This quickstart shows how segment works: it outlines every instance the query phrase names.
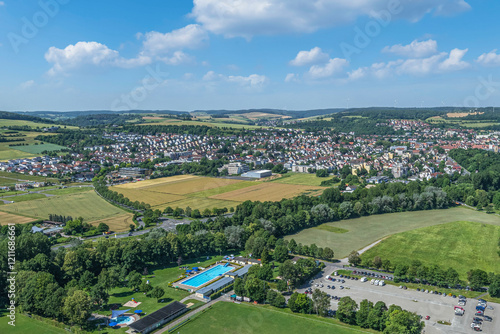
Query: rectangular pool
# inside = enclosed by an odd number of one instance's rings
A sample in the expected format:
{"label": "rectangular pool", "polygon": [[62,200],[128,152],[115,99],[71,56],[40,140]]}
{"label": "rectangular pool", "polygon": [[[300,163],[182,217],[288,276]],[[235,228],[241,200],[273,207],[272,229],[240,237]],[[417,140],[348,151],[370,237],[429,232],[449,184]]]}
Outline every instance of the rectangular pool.
{"label": "rectangular pool", "polygon": [[198,287],[204,284],[235,268],[229,266],[225,267],[224,265],[218,265],[211,268],[181,283],[193,287]]}

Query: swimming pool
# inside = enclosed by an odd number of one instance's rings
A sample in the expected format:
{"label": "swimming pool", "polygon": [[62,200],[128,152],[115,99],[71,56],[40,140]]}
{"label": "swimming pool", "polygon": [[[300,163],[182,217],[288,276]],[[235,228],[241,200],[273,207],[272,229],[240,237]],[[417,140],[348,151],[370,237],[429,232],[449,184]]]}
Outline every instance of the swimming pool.
{"label": "swimming pool", "polygon": [[198,287],[208,282],[229,271],[235,268],[230,266],[218,265],[216,266],[211,268],[185,281],[182,284],[194,287]]}
{"label": "swimming pool", "polygon": [[118,316],[117,318],[113,318],[110,320],[117,323],[117,325],[127,325],[133,322],[134,322],[135,319],[131,317],[127,316]]}

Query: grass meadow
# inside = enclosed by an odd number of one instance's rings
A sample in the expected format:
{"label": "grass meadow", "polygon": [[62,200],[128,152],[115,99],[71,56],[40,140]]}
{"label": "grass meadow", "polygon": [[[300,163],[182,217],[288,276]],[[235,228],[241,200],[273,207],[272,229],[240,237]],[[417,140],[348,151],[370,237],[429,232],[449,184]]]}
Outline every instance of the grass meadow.
{"label": "grass meadow", "polygon": [[[0,206],[0,210],[11,214],[29,217],[37,219],[47,219],[50,214],[56,214],[75,217],[83,217],[85,222],[96,224],[101,222],[105,222],[116,231],[123,231],[128,230],[128,225],[133,222],[131,220],[132,215],[117,207],[110,204],[100,197],[92,190],[60,196],[46,197],[37,199],[4,205]],[[34,195],[40,195],[38,194],[17,196],[12,198]]]}
{"label": "grass meadow", "polygon": [[487,272],[500,272],[500,263],[497,252],[498,248],[498,238],[500,234],[500,226],[461,221],[417,229],[393,235],[384,240],[374,247],[362,254],[362,258],[369,259],[379,256],[383,259],[389,259],[393,264],[410,263],[414,258],[429,266],[436,264],[442,268],[453,267],[458,271],[462,279],[466,279],[466,272],[472,269],[481,269]]}
{"label": "grass meadow", "polygon": [[[316,227],[304,230],[296,234],[287,236],[286,239],[295,239],[296,242],[309,245],[314,243],[320,247],[329,247],[334,250],[336,258],[342,258],[347,257],[352,250],[358,250],[363,248],[378,240],[394,234],[421,228],[447,223],[461,221],[467,221],[495,225],[500,226],[500,218],[495,215],[490,215],[466,208],[459,207],[449,209],[396,213],[370,216],[329,223]],[[324,225],[349,230],[345,233],[333,233],[326,231]]]}
{"label": "grass meadow", "polygon": [[238,304],[226,302],[218,302],[205,311],[195,316],[193,320],[178,328],[173,331],[180,334],[189,333],[220,334],[218,333],[237,334],[266,333],[283,334],[300,334],[304,333],[313,334],[333,333],[338,334],[367,333],[374,333],[374,331],[360,329],[342,324],[337,320],[330,318],[323,318],[312,315],[308,315],[293,313],[288,309],[278,309],[266,306],[256,306],[244,304]]}

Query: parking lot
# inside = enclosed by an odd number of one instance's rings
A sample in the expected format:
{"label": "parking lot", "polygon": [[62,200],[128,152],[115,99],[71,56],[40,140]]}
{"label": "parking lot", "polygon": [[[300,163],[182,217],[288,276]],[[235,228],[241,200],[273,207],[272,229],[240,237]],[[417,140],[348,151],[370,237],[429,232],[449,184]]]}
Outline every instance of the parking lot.
{"label": "parking lot", "polygon": [[[393,304],[400,306],[408,311],[415,312],[423,317],[425,324],[424,333],[434,334],[432,333],[441,334],[474,333],[475,331],[470,327],[475,313],[475,309],[478,302],[474,299],[468,299],[464,307],[466,313],[462,316],[456,316],[454,312],[454,306],[458,306],[458,299],[447,296],[433,294],[409,289],[405,290],[398,287],[390,285],[380,286],[370,285],[370,278],[366,283],[359,280],[347,280],[343,283],[337,281],[333,282],[325,277],[333,273],[327,272],[323,275],[319,276],[306,285],[299,289],[299,292],[304,292],[310,287],[313,289],[317,288],[333,296],[343,297],[349,296],[359,304],[363,299],[367,299],[372,302],[383,301],[389,306]],[[500,304],[488,303],[494,310],[486,309],[484,314],[493,318],[492,322],[483,321],[481,328],[481,333],[492,334],[500,334]],[[331,310],[337,310],[338,300],[331,300]],[[439,324],[438,321],[445,321],[452,325],[447,325]],[[336,287],[333,289],[327,289],[328,285]],[[429,320],[425,320],[426,315],[430,317]],[[331,275],[337,279],[340,277]],[[344,289],[339,288],[342,285]]]}

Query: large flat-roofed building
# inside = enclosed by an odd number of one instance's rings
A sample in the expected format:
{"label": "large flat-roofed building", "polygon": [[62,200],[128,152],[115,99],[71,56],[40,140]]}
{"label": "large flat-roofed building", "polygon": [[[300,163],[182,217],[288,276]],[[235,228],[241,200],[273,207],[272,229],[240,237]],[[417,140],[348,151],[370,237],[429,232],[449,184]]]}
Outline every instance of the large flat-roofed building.
{"label": "large flat-roofed building", "polygon": [[187,311],[186,305],[177,301],[175,301],[170,304],[164,307],[129,325],[132,333],[138,333],[145,334],[150,332],[156,329],[166,323],[171,321]]}
{"label": "large flat-roofed building", "polygon": [[270,170],[252,170],[254,171],[250,171],[241,175],[243,177],[254,178],[258,178],[258,179],[267,177],[272,176],[272,171]]}
{"label": "large flat-roofed building", "polygon": [[120,168],[119,171],[119,175],[122,177],[141,177],[145,175],[146,169],[142,168],[132,167],[128,167],[124,168]]}

